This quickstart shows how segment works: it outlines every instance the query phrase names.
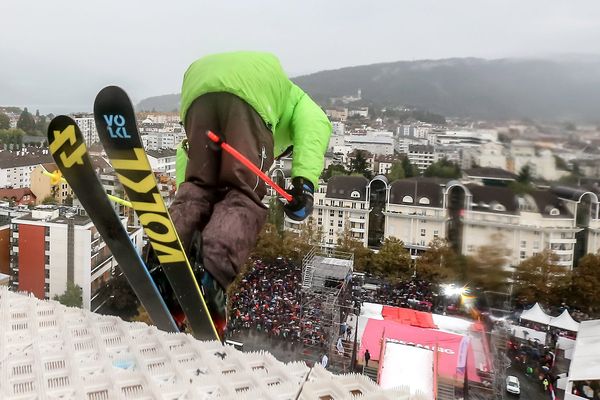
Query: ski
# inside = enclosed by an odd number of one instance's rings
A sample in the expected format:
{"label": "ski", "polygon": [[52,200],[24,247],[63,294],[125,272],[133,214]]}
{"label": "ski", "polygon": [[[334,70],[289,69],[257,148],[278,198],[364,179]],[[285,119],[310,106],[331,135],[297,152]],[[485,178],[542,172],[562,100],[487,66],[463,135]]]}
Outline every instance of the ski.
{"label": "ski", "polygon": [[134,110],[130,100],[125,91],[115,86],[109,86],[99,91],[94,104],[94,116],[98,134],[110,161],[141,223],[161,266],[186,317],[189,326],[194,337],[205,340],[221,340],[209,313],[205,300],[164,202],[158,189],[155,177],[147,157],[137,128]]}
{"label": "ski", "polygon": [[172,332],[178,332],[177,326],[167,306],[154,283],[150,274],[137,251],[119,217],[115,211],[91,163],[83,137],[78,126],[69,116],[57,116],[50,123],[48,129],[48,141],[50,151],[59,169],[81,203],[92,221],[98,232],[109,248],[135,293],[155,325],[162,330]]}

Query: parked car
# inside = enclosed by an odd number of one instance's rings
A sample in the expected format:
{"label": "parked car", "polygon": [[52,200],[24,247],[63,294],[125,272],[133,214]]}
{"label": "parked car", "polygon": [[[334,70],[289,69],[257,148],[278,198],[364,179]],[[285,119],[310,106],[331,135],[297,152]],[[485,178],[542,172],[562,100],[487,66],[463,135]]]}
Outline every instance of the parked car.
{"label": "parked car", "polygon": [[514,376],[508,376],[506,379],[506,391],[510,394],[516,395],[519,396],[520,394],[520,383],[518,378]]}

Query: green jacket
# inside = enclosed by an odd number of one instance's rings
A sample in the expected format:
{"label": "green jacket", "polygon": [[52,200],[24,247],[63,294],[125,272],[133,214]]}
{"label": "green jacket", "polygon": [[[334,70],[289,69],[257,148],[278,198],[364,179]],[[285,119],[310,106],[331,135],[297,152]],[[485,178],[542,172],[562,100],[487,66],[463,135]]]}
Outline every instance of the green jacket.
{"label": "green jacket", "polygon": [[281,156],[289,146],[293,145],[292,177],[301,176],[311,181],[316,187],[324,165],[324,157],[332,130],[331,123],[318,105],[286,76],[277,58],[273,54],[258,52],[233,52],[206,56],[192,63],[184,75],[181,98],[181,120],[185,122],[186,113],[194,100],[201,95],[212,92],[227,92],[236,95],[252,106],[263,119],[274,135],[274,157]]}

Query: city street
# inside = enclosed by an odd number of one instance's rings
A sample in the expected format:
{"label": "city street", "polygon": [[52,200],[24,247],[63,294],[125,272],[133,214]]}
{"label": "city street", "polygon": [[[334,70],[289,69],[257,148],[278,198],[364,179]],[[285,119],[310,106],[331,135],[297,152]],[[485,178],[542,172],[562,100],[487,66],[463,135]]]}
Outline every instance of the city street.
{"label": "city street", "polygon": [[[543,385],[539,382],[535,376],[527,376],[518,367],[512,366],[507,369],[507,376],[510,375],[516,376],[520,380],[521,394],[519,398],[529,400],[543,400],[548,399],[551,397],[543,392]],[[517,397],[505,392],[505,398],[507,399]]]}

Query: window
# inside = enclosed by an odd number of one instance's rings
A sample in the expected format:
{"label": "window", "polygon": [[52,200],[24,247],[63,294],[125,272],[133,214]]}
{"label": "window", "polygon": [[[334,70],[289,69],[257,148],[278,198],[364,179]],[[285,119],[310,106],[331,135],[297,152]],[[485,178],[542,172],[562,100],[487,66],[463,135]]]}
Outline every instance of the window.
{"label": "window", "polygon": [[526,257],[526,252],[524,251],[520,251],[520,257],[521,259],[525,259]]}
{"label": "window", "polygon": [[318,218],[317,224],[320,225],[322,225],[322,218]]}
{"label": "window", "polygon": [[343,218],[343,211],[339,211],[338,213],[338,217],[341,218]]}
{"label": "window", "polygon": [[533,244],[533,249],[536,250],[540,248],[540,242],[538,241],[534,241]]}
{"label": "window", "polygon": [[402,202],[407,203],[411,203],[413,202],[413,198],[410,196],[404,196],[402,200]]}
{"label": "window", "polygon": [[330,210],[329,216],[332,217],[334,217],[335,214],[334,210]]}
{"label": "window", "polygon": [[428,198],[424,197],[423,197],[419,199],[419,204],[428,205],[430,204],[430,200]]}
{"label": "window", "polygon": [[526,248],[527,244],[526,241],[521,241],[520,243],[520,247],[522,248]]}
{"label": "window", "polygon": [[560,211],[556,208],[552,208],[550,211],[550,215],[552,216],[556,216],[560,215]]}
{"label": "window", "polygon": [[342,220],[339,220],[338,223],[338,227],[341,227],[339,228],[343,227],[343,225]]}
{"label": "window", "polygon": [[421,236],[425,236],[426,235],[426,231],[425,229],[421,229],[420,232]]}
{"label": "window", "polygon": [[47,254],[45,257],[45,264],[48,265],[50,264],[50,258]]}
{"label": "window", "polygon": [[49,269],[45,269],[45,278],[48,279],[50,278],[50,273]]}
{"label": "window", "polygon": [[319,203],[319,205],[323,205],[323,199],[319,199],[318,205]]}
{"label": "window", "polygon": [[333,229],[329,229],[329,235],[332,236],[334,231]]}
{"label": "window", "polygon": [[321,216],[323,215],[323,210],[321,209],[318,210],[318,215]]}
{"label": "window", "polygon": [[434,235],[433,233],[434,238],[437,238],[439,235],[438,230],[434,230]]}
{"label": "window", "polygon": [[333,226],[334,224],[334,223],[333,219],[330,219],[330,226]]}
{"label": "window", "polygon": [[360,198],[360,193],[357,191],[353,191],[351,194],[351,198]]}

